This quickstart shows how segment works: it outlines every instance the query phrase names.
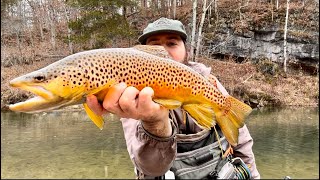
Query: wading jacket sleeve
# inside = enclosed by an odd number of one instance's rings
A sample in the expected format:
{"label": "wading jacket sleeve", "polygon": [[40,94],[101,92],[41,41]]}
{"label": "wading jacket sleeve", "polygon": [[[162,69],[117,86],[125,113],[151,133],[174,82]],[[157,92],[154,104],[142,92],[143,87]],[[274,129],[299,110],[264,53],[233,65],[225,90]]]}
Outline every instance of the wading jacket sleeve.
{"label": "wading jacket sleeve", "polygon": [[[173,111],[174,117],[171,121],[173,133],[169,138],[159,138],[147,132],[143,127],[140,121],[132,119],[121,118],[128,152],[131,159],[135,167],[144,174],[150,176],[160,176],[166,173],[170,168],[176,156],[177,150],[177,143],[176,133],[185,133],[185,126],[182,122],[182,114],[181,109],[177,109]],[[234,156],[242,158],[244,162],[248,165],[251,171],[253,178],[261,178],[256,168],[255,159],[252,150],[253,141],[247,128],[246,125],[239,130],[239,142],[238,146],[234,147]],[[190,62],[189,66],[204,76],[209,77],[211,69],[200,63]],[[192,117],[187,114],[189,122],[190,132],[196,133],[202,130],[193,122]],[[216,79],[219,90],[225,95],[228,93]]]}

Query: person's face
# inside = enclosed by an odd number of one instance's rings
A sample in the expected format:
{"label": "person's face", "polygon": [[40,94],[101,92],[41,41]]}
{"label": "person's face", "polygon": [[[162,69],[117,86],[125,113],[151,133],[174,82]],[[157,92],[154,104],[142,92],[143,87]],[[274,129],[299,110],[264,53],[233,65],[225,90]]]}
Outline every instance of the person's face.
{"label": "person's face", "polygon": [[164,47],[168,52],[173,59],[174,60],[183,63],[185,60],[187,53],[186,55],[186,50],[185,45],[183,41],[179,35],[171,33],[158,33],[160,34],[153,35],[148,38],[146,42],[146,45],[159,45]]}

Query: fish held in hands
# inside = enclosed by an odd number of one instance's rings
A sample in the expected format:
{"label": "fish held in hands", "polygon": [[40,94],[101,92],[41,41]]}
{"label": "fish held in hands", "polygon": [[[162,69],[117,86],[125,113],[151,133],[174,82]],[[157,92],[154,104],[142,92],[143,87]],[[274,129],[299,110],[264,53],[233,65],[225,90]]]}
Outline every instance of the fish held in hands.
{"label": "fish held in hands", "polygon": [[169,109],[174,109],[180,107],[187,111],[195,120],[195,122],[202,128],[209,129],[217,123],[231,145],[237,145],[238,139],[238,129],[244,125],[245,118],[252,110],[249,106],[231,96],[222,94],[216,86],[210,83],[210,81],[189,67],[181,63],[172,60],[166,50],[161,46],[138,45],[131,48],[111,48],[90,50],[78,53],[68,56],[41,69],[16,78],[10,81],[10,86],[33,92],[36,96],[28,100],[8,106],[13,111],[32,113],[48,111],[76,104],[83,104],[86,112],[92,121],[102,130],[104,122],[102,117],[95,114],[88,106],[85,101],[87,95],[93,94],[96,95],[99,101],[103,101],[104,97],[110,88],[117,83],[124,82],[129,86],[133,86],[140,90],[146,87],[151,87],[154,91],[154,101]]}

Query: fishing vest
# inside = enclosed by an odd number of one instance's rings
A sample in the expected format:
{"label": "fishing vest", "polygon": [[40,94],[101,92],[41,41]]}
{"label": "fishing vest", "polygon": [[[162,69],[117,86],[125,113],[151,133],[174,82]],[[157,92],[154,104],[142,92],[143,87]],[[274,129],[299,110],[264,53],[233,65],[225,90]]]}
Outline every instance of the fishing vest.
{"label": "fishing vest", "polygon": [[[219,127],[218,125],[210,130],[203,130],[194,134],[176,134],[177,142],[177,155],[169,171],[164,175],[156,177],[147,176],[135,169],[137,179],[250,179],[251,177],[250,171],[240,158],[232,158],[232,149]],[[172,111],[170,111],[170,117],[175,118]],[[186,129],[188,129],[188,119],[186,119]]]}

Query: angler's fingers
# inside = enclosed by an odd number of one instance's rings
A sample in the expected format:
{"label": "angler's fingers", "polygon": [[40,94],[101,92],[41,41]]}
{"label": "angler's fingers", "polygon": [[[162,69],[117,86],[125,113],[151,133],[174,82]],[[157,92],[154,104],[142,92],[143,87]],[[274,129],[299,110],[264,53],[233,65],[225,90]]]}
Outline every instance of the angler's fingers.
{"label": "angler's fingers", "polygon": [[134,87],[130,86],[129,88],[128,86],[122,94],[119,100],[119,104],[124,113],[131,116],[131,118],[135,118],[136,114],[137,102],[137,98],[139,94],[139,90]]}
{"label": "angler's fingers", "polygon": [[154,90],[150,87],[146,87],[142,89],[139,94],[138,108],[141,109],[143,109],[147,111],[152,110],[156,110],[160,108],[160,105],[156,103],[152,100],[154,94]]}
{"label": "angler's fingers", "polygon": [[169,111],[165,108],[160,105],[161,104],[156,103],[153,101],[154,91],[153,89],[149,87],[146,87],[142,89],[139,94],[138,104],[138,108],[137,108],[139,119],[140,119],[145,123],[152,122],[152,124],[157,121],[163,121],[168,120],[168,115]]}
{"label": "angler's fingers", "polygon": [[128,86],[124,83],[120,83],[111,87],[105,97],[103,103],[103,107],[108,111],[112,113],[117,115],[121,115],[123,112],[120,106],[119,105],[119,100],[122,94],[126,88]]}
{"label": "angler's fingers", "polygon": [[96,114],[100,116],[107,112],[103,107],[98,101],[96,96],[94,95],[88,95],[86,99],[86,102],[90,109]]}

